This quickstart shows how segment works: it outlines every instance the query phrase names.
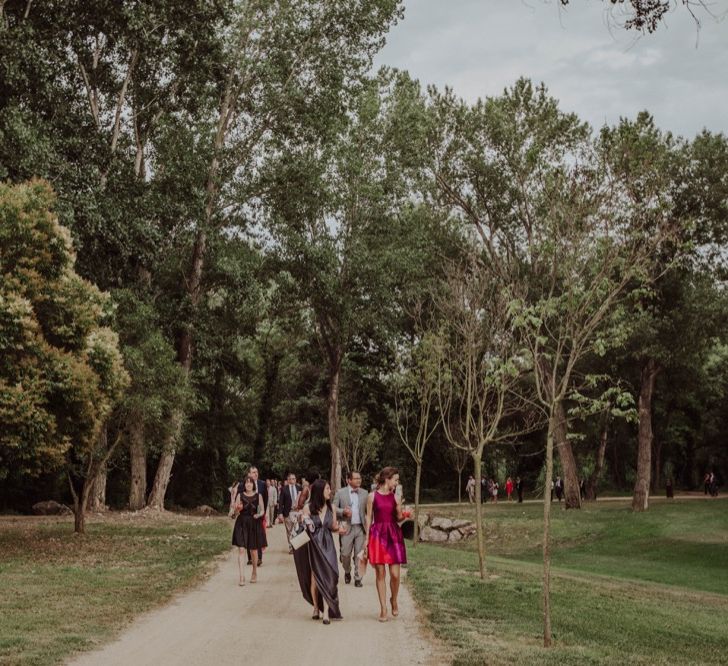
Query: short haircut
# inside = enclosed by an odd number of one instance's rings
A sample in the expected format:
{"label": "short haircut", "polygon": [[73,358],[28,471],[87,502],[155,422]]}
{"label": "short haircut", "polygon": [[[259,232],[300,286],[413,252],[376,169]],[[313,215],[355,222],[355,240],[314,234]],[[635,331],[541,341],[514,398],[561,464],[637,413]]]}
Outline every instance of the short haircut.
{"label": "short haircut", "polygon": [[354,474],[359,474],[361,477],[361,473],[357,470],[351,470],[347,472],[347,479],[352,479]]}

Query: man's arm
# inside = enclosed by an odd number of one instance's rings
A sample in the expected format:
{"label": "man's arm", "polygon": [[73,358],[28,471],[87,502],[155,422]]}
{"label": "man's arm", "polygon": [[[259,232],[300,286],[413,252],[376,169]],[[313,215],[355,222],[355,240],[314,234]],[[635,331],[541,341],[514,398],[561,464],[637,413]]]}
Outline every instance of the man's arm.
{"label": "man's arm", "polygon": [[339,520],[344,518],[342,502],[342,489],[336,492],[333,503],[333,508],[334,506],[336,516]]}

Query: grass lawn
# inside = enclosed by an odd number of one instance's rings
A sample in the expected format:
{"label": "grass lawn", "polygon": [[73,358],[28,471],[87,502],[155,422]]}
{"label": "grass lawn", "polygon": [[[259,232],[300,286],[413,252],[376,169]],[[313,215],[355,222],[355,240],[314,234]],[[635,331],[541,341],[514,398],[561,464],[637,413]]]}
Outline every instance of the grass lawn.
{"label": "grass lawn", "polygon": [[[553,511],[552,620],[555,647],[547,651],[540,647],[542,639],[540,544],[543,506],[502,503],[485,507],[488,577],[482,582],[478,576],[475,540],[452,546],[421,544],[409,551],[408,579],[436,634],[453,649],[454,664],[728,664],[728,500],[654,501],[646,514],[632,514],[628,502],[589,503],[580,511]],[[475,512],[468,507],[429,510],[440,515],[472,518]]]}
{"label": "grass lawn", "polygon": [[73,536],[73,518],[0,517],[0,664],[56,664],[74,652],[91,648],[117,634],[131,618],[166,601],[176,592],[200,580],[210,569],[215,557],[229,549],[230,520],[219,518],[194,518],[168,514],[163,517],[127,514],[112,514],[101,519],[91,518],[84,537]]}

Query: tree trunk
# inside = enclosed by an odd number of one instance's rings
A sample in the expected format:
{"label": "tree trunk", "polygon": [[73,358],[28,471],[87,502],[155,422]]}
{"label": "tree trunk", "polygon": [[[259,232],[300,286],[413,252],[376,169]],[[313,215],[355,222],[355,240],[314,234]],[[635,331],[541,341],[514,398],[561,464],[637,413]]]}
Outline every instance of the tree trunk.
{"label": "tree trunk", "polygon": [[476,479],[476,504],[475,508],[476,518],[476,529],[478,549],[479,569],[480,578],[484,580],[486,571],[485,558],[485,546],[482,509],[482,486],[480,482],[482,471],[482,455],[472,454]]}
{"label": "tree trunk", "polygon": [[329,386],[328,403],[328,425],[331,453],[331,474],[330,481],[332,489],[334,493],[340,489],[342,485],[342,461],[341,450],[339,442],[339,417],[338,410],[341,364],[341,351],[337,350],[332,363]]}
{"label": "tree trunk", "polygon": [[139,415],[134,414],[130,419],[128,427],[129,440],[130,470],[131,481],[129,495],[129,509],[135,511],[144,508],[146,502],[147,482],[147,462],[143,423]]}
{"label": "tree trunk", "polygon": [[87,507],[88,511],[99,513],[107,510],[106,499],[107,471],[108,469],[107,464],[105,461],[100,464],[97,472],[91,483],[91,489],[88,496],[88,502]]}
{"label": "tree trunk", "polygon": [[[107,470],[107,459],[104,457],[99,463],[93,476],[85,482],[89,484],[88,495],[86,502],[86,510],[92,512],[104,512],[107,508],[105,500],[106,496]],[[104,456],[109,455],[108,446],[108,429],[105,424],[101,430],[99,436],[99,446]]]}
{"label": "tree trunk", "polygon": [[661,480],[661,468],[662,464],[661,459],[661,453],[662,443],[660,439],[653,436],[653,470],[651,482],[651,490],[652,494],[656,494],[660,488]]}
{"label": "tree trunk", "polygon": [[656,377],[660,369],[654,358],[649,358],[641,371],[641,381],[638,405],[639,420],[638,433],[638,448],[637,477],[634,489],[632,508],[635,512],[648,510],[651,468],[652,438],[652,399]]}
{"label": "tree trunk", "polygon": [[462,504],[462,475],[463,471],[462,469],[458,469],[458,504]]}
{"label": "tree trunk", "polygon": [[280,353],[274,352],[271,358],[266,358],[264,363],[265,371],[265,382],[258,411],[258,424],[255,439],[253,445],[253,460],[256,464],[260,464],[264,455],[266,435],[269,429],[270,421],[274,403],[274,396],[280,362],[282,357]]}
{"label": "tree trunk", "polygon": [[[576,463],[571,445],[567,436],[567,420],[564,407],[561,402],[557,402],[554,407],[554,420],[552,430],[552,436],[557,447],[561,464],[564,480],[565,509],[577,508],[581,508],[581,500],[580,485]],[[547,488],[550,494],[550,484]]]}
{"label": "tree trunk", "polygon": [[544,495],[543,541],[542,545],[543,557],[543,605],[544,647],[550,647],[552,638],[551,626],[550,603],[550,523],[551,504],[550,491],[553,476],[553,461],[554,433],[557,427],[561,427],[563,410],[560,403],[557,403],[552,410],[548,428],[546,452],[546,469]]}
{"label": "tree trunk", "polygon": [[74,532],[78,534],[85,534],[86,516],[86,511],[92,484],[92,480],[95,476],[97,471],[91,463],[89,466],[89,477],[82,477],[78,489],[74,484],[70,471],[68,474],[69,485],[73,499],[74,525]]}
{"label": "tree trunk", "polygon": [[416,547],[419,539],[419,516],[420,494],[421,481],[422,461],[420,460],[416,462],[415,497],[414,528],[413,547]]}
{"label": "tree trunk", "polygon": [[597,486],[600,478],[604,463],[608,437],[609,418],[606,416],[603,422],[600,437],[600,441],[597,453],[594,469],[586,485],[586,500],[596,500],[597,492]]}
{"label": "tree trunk", "polygon": [[74,501],[74,532],[78,534],[85,534],[85,508],[80,509]]}

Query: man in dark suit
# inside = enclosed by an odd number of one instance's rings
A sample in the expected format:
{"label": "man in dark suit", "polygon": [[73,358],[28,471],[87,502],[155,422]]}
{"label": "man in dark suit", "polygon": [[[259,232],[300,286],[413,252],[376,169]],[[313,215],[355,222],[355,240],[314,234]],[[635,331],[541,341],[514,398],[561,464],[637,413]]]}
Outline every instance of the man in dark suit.
{"label": "man in dark suit", "polygon": [[281,513],[284,519],[284,524],[289,545],[289,553],[293,553],[293,549],[290,543],[290,537],[295,521],[295,508],[298,497],[302,491],[302,487],[296,483],[296,475],[290,472],[283,488],[279,500]]}
{"label": "man in dark suit", "polygon": [[[266,483],[258,478],[259,474],[258,468],[254,466],[249,469],[249,475],[255,482],[258,494],[262,497],[264,505],[264,516],[267,515],[268,499],[268,491]],[[261,566],[262,562],[262,548],[258,548],[258,566]],[[248,565],[252,564],[250,549],[247,550],[248,560]]]}

